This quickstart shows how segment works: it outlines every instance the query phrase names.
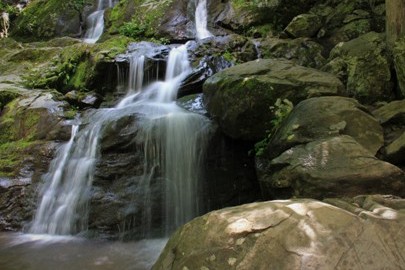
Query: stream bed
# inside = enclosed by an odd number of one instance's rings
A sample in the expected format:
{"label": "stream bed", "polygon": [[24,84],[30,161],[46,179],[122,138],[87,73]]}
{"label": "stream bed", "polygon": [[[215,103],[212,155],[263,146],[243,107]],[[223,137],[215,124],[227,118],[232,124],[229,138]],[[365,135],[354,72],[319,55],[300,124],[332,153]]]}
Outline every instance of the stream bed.
{"label": "stream bed", "polygon": [[94,269],[101,270],[124,270],[128,269],[135,270],[143,270],[150,269],[164,247],[168,239],[150,239],[137,242],[126,242],[94,240],[90,240],[76,237],[40,235],[15,233],[0,233],[0,269],[5,270],[49,270],[53,269],[64,270],[90,270]]}

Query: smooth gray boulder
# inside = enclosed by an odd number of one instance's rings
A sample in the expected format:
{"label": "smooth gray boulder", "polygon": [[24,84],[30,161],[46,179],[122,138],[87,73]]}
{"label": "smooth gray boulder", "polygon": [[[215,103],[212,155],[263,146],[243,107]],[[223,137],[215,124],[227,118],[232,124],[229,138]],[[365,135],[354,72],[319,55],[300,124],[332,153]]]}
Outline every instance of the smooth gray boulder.
{"label": "smooth gray boulder", "polygon": [[338,199],[331,200],[332,203],[343,207],[347,210],[322,202],[308,199],[254,203],[215,211],[195,219],[181,227],[170,239],[152,270],[171,270],[212,269],[219,270],[237,269],[241,270],[262,269],[276,269],[280,270],[301,269],[369,269],[373,270],[386,269],[401,269],[405,262],[405,231],[403,227],[405,220],[405,207],[403,199],[381,196],[362,196],[349,202]]}

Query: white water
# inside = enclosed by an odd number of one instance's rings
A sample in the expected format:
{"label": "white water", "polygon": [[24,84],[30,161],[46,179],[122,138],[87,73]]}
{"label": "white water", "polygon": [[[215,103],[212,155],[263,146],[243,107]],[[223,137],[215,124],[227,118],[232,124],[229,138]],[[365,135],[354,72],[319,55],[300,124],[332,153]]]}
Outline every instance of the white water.
{"label": "white water", "polygon": [[175,101],[180,83],[192,71],[188,61],[186,45],[172,49],[169,55],[165,81],[158,81],[141,90],[143,74],[140,70],[143,65],[142,57],[137,56],[134,60],[130,61],[130,68],[128,94],[115,108],[99,110],[92,117],[88,125],[79,132],[77,126],[73,127],[72,136],[69,142],[58,151],[57,158],[53,161],[49,172],[45,177],[46,183],[41,192],[41,200],[30,231],[34,233],[59,234],[66,235],[78,233],[87,229],[88,203],[94,173],[95,163],[98,157],[99,139],[107,122],[114,121],[126,115],[138,114],[141,128],[135,138],[144,154],[144,170],[142,179],[139,184],[143,191],[142,228],[142,234],[146,237],[150,236],[152,224],[151,182],[158,172],[164,180],[164,199],[162,203],[164,222],[161,226],[167,235],[177,227],[188,221],[200,213],[199,194],[199,170],[205,145],[209,123],[208,119],[200,115],[188,112],[177,106]]}
{"label": "white water", "polygon": [[197,37],[199,39],[203,39],[214,36],[208,31],[207,26],[207,16],[208,18],[207,11],[207,0],[197,0],[197,5],[195,13],[195,21]]}
{"label": "white water", "polygon": [[113,0],[98,0],[97,6],[96,10],[87,17],[87,30],[84,36],[83,42],[87,43],[91,43],[90,44],[96,43],[102,34],[104,29],[104,11],[106,8],[113,7],[114,4]]}

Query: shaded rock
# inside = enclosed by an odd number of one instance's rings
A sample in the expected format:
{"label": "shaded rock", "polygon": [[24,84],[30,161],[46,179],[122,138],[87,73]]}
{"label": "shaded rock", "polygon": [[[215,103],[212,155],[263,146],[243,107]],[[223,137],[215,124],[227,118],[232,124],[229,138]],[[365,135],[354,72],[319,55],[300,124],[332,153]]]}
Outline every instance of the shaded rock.
{"label": "shaded rock", "polygon": [[265,151],[265,155],[274,158],[289,148],[298,144],[304,144],[318,139],[342,135],[348,135],[352,137],[374,156],[383,145],[383,129],[376,119],[365,108],[354,99],[342,97],[319,97],[305,100],[297,105],[272,137]]}
{"label": "shaded rock", "polygon": [[404,149],[405,120],[405,100],[397,100],[389,103],[373,111],[373,113],[383,126],[384,129],[385,147],[384,151],[382,151],[382,158],[391,162],[398,165],[404,165],[405,160]]}
{"label": "shaded rock", "polygon": [[96,93],[92,92],[88,93],[83,92],[79,92],[74,90],[65,94],[66,99],[73,105],[77,106],[81,108],[91,107],[96,108],[101,104],[102,100],[101,96]]}
{"label": "shaded rock", "polygon": [[271,59],[260,59],[229,68],[214,75],[205,82],[203,88],[205,101],[208,111],[218,122],[221,128],[225,134],[235,139],[240,139],[257,141],[265,136],[267,130],[271,130],[271,125],[270,121],[274,118],[273,112],[268,108],[275,103],[278,97],[282,99],[286,98],[295,103],[312,96],[331,95],[338,95],[343,89],[341,82],[333,75],[297,65],[291,61]]}
{"label": "shaded rock", "polygon": [[289,39],[267,38],[259,42],[259,47],[260,53],[262,58],[283,58],[294,61],[298,64],[306,67],[310,67],[320,69],[326,63],[326,59],[322,55],[323,47],[319,44],[315,42],[305,38]]}
{"label": "shaded rock", "polygon": [[382,125],[396,122],[405,125],[405,100],[400,100],[396,101],[393,101],[373,111],[373,113],[378,120],[379,120]]}
{"label": "shaded rock", "polygon": [[361,269],[366,268],[375,270],[385,268],[400,269],[404,263],[404,242],[405,234],[402,228],[405,221],[403,199],[395,198],[388,199],[378,196],[355,199],[363,204],[353,204],[340,200],[333,201],[358,210],[350,212],[323,202],[301,199],[302,200],[273,201],[249,204],[215,211],[193,220],[182,227],[172,236],[152,269],[239,269],[243,270],[254,269],[340,269]]}
{"label": "shaded rock", "polygon": [[332,51],[328,60],[329,62],[322,70],[338,75],[346,85],[346,95],[357,99],[363,103],[372,103],[376,101],[389,99],[393,96],[391,79],[390,64],[387,55],[387,49],[384,35],[372,32],[348,42],[338,44]]}
{"label": "shaded rock", "polygon": [[232,0],[226,3],[221,13],[214,15],[214,23],[222,26],[225,28],[237,31],[241,31],[250,27],[267,24],[271,24],[279,26],[283,29],[294,17],[302,13],[306,13],[316,1],[304,1],[300,0],[286,1],[260,1],[252,2]]}
{"label": "shaded rock", "polygon": [[395,164],[404,164],[405,162],[405,133],[404,131],[400,137],[396,139],[385,148],[386,153],[385,153],[387,159]]}
{"label": "shaded rock", "polygon": [[395,43],[395,46],[393,51],[394,57],[395,68],[397,76],[399,87],[400,92],[399,94],[403,97],[405,97],[405,58],[404,54],[405,50],[405,39],[401,39]]}
{"label": "shaded rock", "polygon": [[258,158],[256,166],[262,191],[266,198],[288,198],[293,196],[317,198],[355,196],[361,194],[387,193],[405,196],[405,175],[402,170],[389,163],[377,159],[366,149],[351,137],[345,135],[315,141],[294,147],[286,151],[269,163]]}
{"label": "shaded rock", "polygon": [[322,26],[322,22],[319,16],[318,16],[314,14],[301,14],[297,16],[293,18],[293,19],[287,26],[284,30],[288,35],[294,38],[303,37],[312,37],[316,35],[319,30]]}

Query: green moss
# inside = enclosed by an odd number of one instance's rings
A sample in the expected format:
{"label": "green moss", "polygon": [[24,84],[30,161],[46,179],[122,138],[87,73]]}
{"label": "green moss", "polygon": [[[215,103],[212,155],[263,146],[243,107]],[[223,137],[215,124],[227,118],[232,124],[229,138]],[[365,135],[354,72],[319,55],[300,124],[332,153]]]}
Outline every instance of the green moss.
{"label": "green moss", "polygon": [[61,0],[33,0],[23,11],[18,17],[15,23],[14,29],[11,35],[30,40],[47,39],[55,36],[58,26],[59,20],[63,17],[71,18],[75,16],[79,16],[78,12],[72,8],[72,3],[74,0],[59,1]]}
{"label": "green moss", "polygon": [[156,33],[156,29],[161,25],[165,14],[174,0],[165,0],[161,1],[155,0],[127,0],[121,2],[113,8],[109,14],[107,14],[107,32],[111,34],[119,33],[126,36],[136,39],[149,38],[154,38],[159,40],[160,36]]}
{"label": "green moss", "polygon": [[9,142],[0,144],[0,176],[7,177],[11,177],[16,175],[21,167],[23,162],[26,158],[30,149],[36,144],[35,142],[23,140]]}
{"label": "green moss", "polygon": [[4,89],[0,90],[0,112],[3,110],[4,106],[5,106],[10,102],[19,96],[21,95],[15,91],[16,90],[11,88],[9,89]]}

